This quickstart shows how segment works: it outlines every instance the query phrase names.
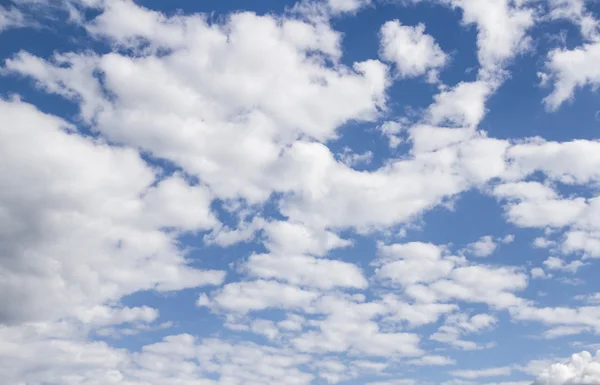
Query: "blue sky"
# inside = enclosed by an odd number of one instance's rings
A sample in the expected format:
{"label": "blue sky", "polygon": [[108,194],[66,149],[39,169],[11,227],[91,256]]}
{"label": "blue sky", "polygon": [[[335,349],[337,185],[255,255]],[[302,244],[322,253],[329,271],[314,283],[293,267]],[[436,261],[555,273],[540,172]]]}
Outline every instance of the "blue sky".
{"label": "blue sky", "polygon": [[597,139],[600,126],[600,2],[581,0],[306,0],[298,1],[13,0],[0,3],[0,378],[10,385],[320,385],[559,385],[600,384],[600,285],[597,279],[600,254],[600,143]]}

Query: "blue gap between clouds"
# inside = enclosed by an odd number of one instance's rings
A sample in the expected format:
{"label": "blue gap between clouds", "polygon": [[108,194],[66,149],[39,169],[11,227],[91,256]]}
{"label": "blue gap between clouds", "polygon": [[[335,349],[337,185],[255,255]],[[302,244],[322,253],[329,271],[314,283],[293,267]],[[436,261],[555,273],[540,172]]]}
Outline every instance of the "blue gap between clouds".
{"label": "blue gap between clouds", "polygon": [[297,1],[283,0],[265,0],[250,2],[246,0],[205,0],[201,1],[179,0],[171,0],[167,2],[160,0],[136,0],[136,3],[145,7],[163,12],[168,15],[177,14],[183,10],[186,14],[197,13],[214,14],[217,18],[226,16],[233,12],[240,12],[247,11],[256,13],[260,15],[273,14],[280,15],[285,9],[294,5]]}

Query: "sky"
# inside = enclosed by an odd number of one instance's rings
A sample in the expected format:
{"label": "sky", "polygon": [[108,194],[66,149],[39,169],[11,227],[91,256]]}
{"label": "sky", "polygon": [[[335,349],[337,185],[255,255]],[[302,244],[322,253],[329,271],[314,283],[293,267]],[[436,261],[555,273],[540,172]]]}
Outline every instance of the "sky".
{"label": "sky", "polygon": [[600,2],[593,0],[135,0],[3,0],[0,9],[0,384],[15,385],[600,385],[600,140]]}

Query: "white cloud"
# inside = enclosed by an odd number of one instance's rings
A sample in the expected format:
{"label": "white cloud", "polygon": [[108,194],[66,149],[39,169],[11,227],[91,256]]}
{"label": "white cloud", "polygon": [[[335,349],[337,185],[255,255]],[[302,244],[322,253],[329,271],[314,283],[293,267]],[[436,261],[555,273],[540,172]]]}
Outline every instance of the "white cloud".
{"label": "white cloud", "polygon": [[381,303],[365,302],[352,298],[331,295],[325,296],[315,303],[311,313],[327,315],[323,320],[314,320],[313,325],[318,329],[306,331],[292,340],[293,345],[302,352],[320,353],[333,352],[337,353],[346,352],[351,355],[359,355],[379,357],[386,357],[392,355],[399,357],[415,357],[424,354],[419,345],[420,337],[415,333],[392,332],[382,332],[378,323],[372,320],[378,315],[385,312],[385,308]]}
{"label": "white cloud", "polygon": [[590,327],[574,326],[558,326],[545,331],[543,334],[544,337],[548,339],[552,339],[565,336],[577,335],[590,330]]}
{"label": "white cloud", "polygon": [[556,363],[551,365],[539,374],[533,385],[578,385],[600,383],[600,357],[598,354],[594,355],[585,351],[574,355],[568,360],[563,363]]}
{"label": "white cloud", "polygon": [[581,34],[587,39],[592,39],[597,36],[598,30],[598,21],[595,19],[594,14],[586,9],[586,0],[549,0],[548,4],[550,9],[549,12],[549,17],[554,20],[559,19],[564,19],[569,20],[580,26]]}
{"label": "white cloud", "polygon": [[509,234],[507,235],[501,239],[500,240],[501,243],[505,244],[509,244],[515,241],[515,235],[513,234]]}
{"label": "white cloud", "polygon": [[512,293],[524,289],[527,285],[527,276],[517,269],[509,267],[497,267],[475,264],[469,264],[464,258],[447,255],[444,249],[431,244],[414,243],[380,246],[381,257],[373,262],[377,266],[376,275],[385,285],[393,287],[399,286],[403,288],[406,295],[421,303],[435,303],[440,301],[457,300],[485,303],[491,306],[503,308],[519,304],[523,301]]}
{"label": "white cloud", "polygon": [[427,111],[426,116],[429,122],[435,125],[444,124],[451,124],[460,127],[464,126],[473,128],[477,126],[483,118],[486,112],[485,106],[485,102],[492,93],[494,89],[493,85],[485,81],[476,81],[474,82],[460,82],[455,86],[447,90],[444,89],[434,97],[434,102]]}
{"label": "white cloud", "polygon": [[353,153],[347,146],[339,156],[341,161],[349,167],[352,167],[363,164],[369,164],[372,160],[374,155],[372,151],[367,151],[361,154],[357,153]]}
{"label": "white cloud", "polygon": [[428,355],[415,359],[406,362],[411,365],[424,366],[443,366],[452,365],[456,364],[456,361],[450,358],[445,356],[433,355]]}
{"label": "white cloud", "polygon": [[340,287],[364,289],[369,285],[361,271],[356,265],[341,261],[325,259],[318,259],[310,256],[294,255],[254,254],[249,259],[243,268],[248,275],[267,279],[279,279],[294,285],[309,286],[324,289]]}
{"label": "white cloud", "polygon": [[380,55],[382,59],[395,64],[396,71],[401,78],[420,76],[430,71],[444,67],[448,60],[447,56],[435,41],[433,37],[424,33],[426,25],[420,24],[414,27],[403,25],[397,20],[387,22],[382,26],[380,31],[381,39]]}
{"label": "white cloud", "polygon": [[139,384],[162,385],[166,383],[180,385],[210,385],[272,383],[288,385],[309,385],[315,376],[298,368],[311,361],[310,357],[286,349],[270,347],[251,343],[234,344],[214,339],[201,340],[187,334],[166,336],[162,341],[144,346],[136,353],[110,347],[105,342],[88,342],[66,330],[59,330],[56,325],[39,325],[14,328],[1,328],[0,333],[3,343],[0,349],[0,359],[3,364],[0,369],[3,381],[12,384],[25,383],[35,385],[50,384],[55,385],[91,385],[104,384],[127,385]]}
{"label": "white cloud", "polygon": [[481,67],[481,74],[483,78],[493,78],[498,75],[496,73],[505,63],[529,47],[529,39],[526,33],[534,24],[534,13],[532,9],[524,6],[527,2],[507,0],[492,0],[484,2],[477,0],[442,0],[456,7],[460,7],[463,12],[463,23],[468,24],[476,24],[478,31],[477,43],[479,60]]}
{"label": "white cloud", "polygon": [[570,199],[560,197],[552,189],[537,182],[519,182],[500,185],[494,188],[494,196],[501,198],[508,199],[510,203],[507,206],[506,213],[509,221],[519,226],[528,227],[543,227],[547,226],[556,227],[560,227],[567,226],[575,222],[585,211],[587,207],[586,200],[580,197]]}
{"label": "white cloud", "polygon": [[540,308],[527,305],[522,306],[509,309],[513,319],[524,321],[534,321],[541,322],[547,325],[572,326],[577,326],[582,327],[581,331],[591,328],[597,331],[600,330],[600,306],[566,307],[546,307]]}
{"label": "white cloud", "polygon": [[553,88],[552,92],[543,101],[549,109],[554,110],[558,109],[565,101],[572,99],[576,89],[589,85],[596,87],[600,84],[600,70],[596,64],[600,59],[600,42],[594,42],[585,44],[572,50],[564,49],[555,49],[548,54],[546,65],[546,72],[539,73],[543,83],[551,83]]}
{"label": "white cloud", "polygon": [[551,257],[550,257],[542,263],[549,269],[552,270],[558,270],[572,273],[576,273],[581,267],[585,265],[582,261],[578,261],[578,260],[567,263],[563,260],[557,257]]}
{"label": "white cloud", "polygon": [[583,300],[590,304],[600,304],[600,293],[591,293],[589,294],[576,296],[575,299],[579,300]]}
{"label": "white cloud", "polygon": [[491,236],[483,236],[477,241],[473,243],[468,244],[465,251],[477,257],[487,257],[491,255],[495,251],[497,247],[497,243],[493,239]]}
{"label": "white cloud", "polygon": [[442,250],[436,246],[431,244],[417,243],[409,243],[407,244],[398,244],[380,247],[381,258],[373,263],[377,266],[381,266],[376,271],[376,276],[380,279],[405,286],[417,283],[427,283],[435,281],[448,275],[454,267],[454,262],[451,260],[442,260]]}
{"label": "white cloud", "polygon": [[416,327],[434,323],[444,314],[449,313],[458,309],[458,305],[445,303],[413,303],[409,301],[400,299],[392,294],[385,294],[380,302],[385,306],[386,315],[382,318],[385,324],[397,325],[402,328],[405,324],[409,327]]}
{"label": "white cloud", "polygon": [[158,310],[146,306],[133,308],[123,308],[117,309],[104,306],[95,306],[90,308],[81,308],[76,310],[76,315],[77,319],[86,324],[101,325],[108,325],[138,322],[148,323],[157,319],[158,315]]}
{"label": "white cloud", "polygon": [[294,286],[267,280],[258,280],[254,281],[229,283],[209,297],[203,294],[197,301],[198,306],[206,306],[217,309],[243,313],[277,307],[277,308],[290,309],[308,307],[318,296],[317,292],[302,289]]}
{"label": "white cloud", "polygon": [[406,129],[406,122],[398,121],[386,121],[377,127],[377,130],[381,132],[389,141],[389,148],[397,148],[404,140],[397,135]]}
{"label": "white cloud", "polygon": [[303,317],[296,314],[288,314],[286,319],[278,322],[277,326],[281,329],[289,331],[301,331],[306,320]]}
{"label": "white cloud", "polygon": [[[174,233],[160,230],[165,226],[181,226],[185,229],[207,230],[215,221],[211,214],[206,193],[202,187],[188,185],[177,176],[168,177],[152,187],[158,176],[132,149],[112,147],[79,135],[62,120],[40,112],[32,106],[19,101],[0,101],[0,118],[3,141],[0,145],[0,159],[4,166],[0,172],[0,181],[4,187],[0,193],[0,232],[2,260],[0,264],[0,284],[2,293],[0,319],[8,323],[27,320],[48,320],[71,315],[75,309],[100,305],[136,291],[154,289],[165,291],[221,283],[225,273],[217,271],[203,271],[186,266],[183,252],[177,246]],[[175,200],[184,198],[195,203],[192,211],[180,210]],[[157,195],[168,202],[155,208]]]}
{"label": "white cloud", "polygon": [[547,279],[552,278],[553,275],[551,274],[546,273],[543,269],[539,267],[536,267],[531,269],[530,273],[533,279]]}
{"label": "white cloud", "polygon": [[350,12],[354,12],[367,5],[371,3],[371,0],[327,0],[328,5],[332,13],[335,14]]}
{"label": "white cloud", "polygon": [[[6,63],[7,70],[34,77],[44,89],[81,101],[83,117],[111,140],[132,145],[173,162],[192,175],[198,176],[218,199],[244,198],[253,203],[262,202],[274,192],[283,193],[279,209],[293,221],[313,229],[354,227],[363,232],[406,221],[475,183],[481,184],[503,172],[506,142],[483,137],[433,154],[417,154],[412,158],[394,161],[373,172],[359,172],[337,162],[328,148],[320,144],[296,141],[300,135],[322,141],[335,137],[337,126],[349,120],[374,120],[385,105],[387,67],[377,61],[358,62],[352,69],[339,64],[339,36],[327,24],[243,13],[234,15],[223,24],[208,25],[200,16],[176,16],[169,18],[126,2],[116,2],[87,27],[94,33],[138,51],[142,40],[149,43],[136,59],[113,53],[104,56],[58,55],[50,62],[22,53]],[[475,92],[474,109],[459,100],[471,100],[472,88],[461,84],[430,109],[432,119],[476,124],[484,112],[481,92]],[[243,232],[220,231],[213,241],[223,245],[250,239],[261,226],[257,224]],[[140,25],[130,26],[120,17],[125,14],[140,14]],[[153,55],[159,47],[171,50],[168,55]],[[476,89],[487,95],[489,86],[477,83]],[[102,88],[93,75],[95,71],[103,74]],[[211,61],[201,60],[207,53],[211,53]],[[228,145],[233,139],[238,144],[235,149]],[[104,97],[103,88],[114,97]],[[325,65],[323,59],[331,61],[336,65]]]}
{"label": "white cloud", "polygon": [[474,139],[476,135],[473,129],[467,128],[449,128],[433,126],[425,124],[418,124],[410,127],[410,138],[413,144],[411,151],[416,154],[440,150],[450,146],[468,142],[470,139]]}
{"label": "white cloud", "polygon": [[252,321],[249,329],[254,333],[264,335],[267,339],[272,340],[276,339],[280,334],[279,330],[274,322],[270,320],[260,319],[256,319]]}
{"label": "white cloud", "polygon": [[288,221],[272,221],[265,224],[263,228],[265,235],[265,246],[272,252],[276,254],[286,254],[293,253],[308,254],[316,256],[324,256],[332,249],[348,247],[353,243],[348,240],[341,239],[338,235],[333,232],[317,228],[311,228],[301,223]]}
{"label": "white cloud", "polygon": [[320,361],[319,361],[314,364],[318,372],[319,377],[325,379],[329,384],[333,384],[354,379],[364,375],[376,375],[387,367],[387,364],[378,362],[361,360],[353,361],[339,360],[332,358],[326,358]]}
{"label": "white cloud", "polygon": [[476,379],[486,377],[490,377],[507,376],[512,373],[512,368],[508,366],[500,367],[489,368],[470,370],[456,370],[451,372],[452,375],[459,377],[470,379]]}
{"label": "white cloud", "polygon": [[[281,151],[301,135],[319,140],[335,138],[337,127],[348,120],[374,120],[384,106],[388,67],[377,61],[357,62],[353,68],[326,65],[323,59],[337,62],[339,35],[325,25],[244,13],[233,14],[223,25],[208,25],[201,16],[175,16],[168,18],[159,13],[141,8],[129,1],[110,2],[107,9],[88,26],[92,32],[135,50],[146,40],[151,48],[136,58],[111,53],[103,56],[57,55],[52,63],[22,52],[6,64],[7,70],[33,77],[43,89],[81,101],[83,118],[94,122],[96,129],[112,140],[134,146],[171,161],[202,180],[221,198],[245,198],[253,202],[264,201],[273,190],[283,190],[279,179],[283,171],[278,164]],[[94,74],[102,72],[104,88],[114,97],[106,98]],[[159,48],[171,50],[169,55],[156,57],[154,50]],[[140,22],[133,26],[122,15],[134,15]],[[233,139],[238,144],[234,150],[229,144]]]}
{"label": "white cloud", "polygon": [[569,184],[586,184],[600,180],[600,142],[593,140],[577,140],[565,142],[549,142],[539,138],[532,138],[523,142],[518,143],[507,150],[507,157],[512,166],[507,173],[507,177],[514,178],[523,178],[537,171],[545,173],[550,179]]}
{"label": "white cloud", "polygon": [[536,238],[535,238],[533,243],[533,247],[538,248],[546,249],[551,247],[555,245],[555,242],[546,238],[542,237],[538,237]]}
{"label": "white cloud", "polygon": [[[22,52],[6,63],[4,73],[30,76],[40,88],[78,103],[83,121],[91,126],[96,139],[79,134],[75,128],[20,101],[0,102],[3,137],[0,150],[0,180],[0,250],[4,257],[0,263],[1,322],[12,324],[0,329],[0,377],[12,383],[43,384],[251,385],[260,384],[309,385],[317,376],[330,383],[382,373],[396,357],[413,366],[453,365],[453,357],[426,353],[416,328],[446,319],[430,339],[464,349],[477,349],[494,345],[467,340],[466,335],[491,329],[498,322],[495,314],[466,315],[464,305],[484,306],[483,312],[508,310],[514,321],[536,321],[551,327],[542,334],[548,338],[600,330],[597,306],[540,308],[516,294],[529,284],[525,268],[475,263],[450,252],[449,247],[418,243],[379,245],[372,288],[359,266],[328,255],[332,250],[352,246],[353,229],[363,234],[380,230],[388,243],[390,228],[418,219],[422,213],[474,187],[485,188],[494,179],[492,194],[506,202],[507,219],[520,226],[562,228],[552,252],[583,252],[585,257],[600,256],[600,198],[562,197],[552,183],[586,184],[600,181],[597,141],[547,142],[537,138],[517,142],[492,138],[477,128],[486,114],[486,102],[504,78],[506,63],[528,46],[527,30],[534,24],[529,2],[502,0],[449,0],[445,2],[463,9],[463,23],[477,25],[480,71],[474,80],[441,87],[432,104],[411,128],[401,119],[378,128],[397,145],[404,130],[413,148],[396,158],[382,159],[383,166],[371,172],[351,168],[374,157],[373,152],[333,154],[326,144],[342,135],[340,127],[351,121],[378,123],[387,106],[389,67],[375,59],[349,65],[342,63],[341,35],[324,20],[286,12],[283,16],[236,13],[215,22],[205,15],[166,15],[137,6],[133,1],[107,1],[92,22],[79,21],[92,36],[109,42],[115,51],[107,54],[57,54],[47,60]],[[197,300],[225,320],[230,333],[254,333],[273,346],[198,339],[189,335],[170,336],[135,353],[90,340],[90,335],[116,336],[160,328],[158,310],[146,306],[124,307],[118,300],[139,290],[177,290],[224,282],[224,272],[199,270],[188,265],[177,238],[185,232],[202,233],[205,242],[223,246],[256,239],[266,249],[231,267],[244,274]],[[422,25],[407,27],[393,20],[382,27],[382,58],[394,62],[401,77],[436,73],[449,59]],[[486,236],[467,246],[467,252],[480,257],[490,256],[499,244],[513,241]],[[332,15],[356,11],[370,1],[333,0],[319,3]],[[451,374],[468,380],[510,374],[511,367],[456,371]],[[554,0],[553,18],[565,17],[584,24],[585,12]],[[148,165],[139,151],[169,162],[180,170],[167,176]],[[574,272],[584,263],[553,257],[544,262],[545,269]],[[221,225],[210,208],[218,198],[238,224]],[[547,178],[543,183],[524,181],[539,170]],[[550,276],[540,267],[531,269],[532,278]],[[398,379],[388,383],[417,384],[416,380]],[[267,216],[270,209],[277,211],[278,221]],[[271,310],[282,318],[266,319]],[[592,306],[596,297],[585,297]]]}
{"label": "white cloud", "polygon": [[19,27],[25,25],[25,18],[21,11],[16,8],[12,7],[8,8],[0,5],[0,33],[5,30],[11,28]]}
{"label": "white cloud", "polygon": [[509,267],[494,267],[482,265],[471,265],[458,267],[454,269],[448,278],[435,282],[428,287],[433,290],[438,298],[442,300],[454,299],[472,302],[486,303],[491,306],[499,308],[504,308],[520,304],[524,301],[513,293],[522,290],[526,287],[528,283],[527,276],[515,268]]}
{"label": "white cloud", "polygon": [[478,333],[484,330],[492,328],[496,325],[497,320],[494,316],[487,314],[479,314],[469,317],[465,314],[452,314],[446,318],[445,323],[435,333],[430,336],[430,339],[436,341],[448,344],[464,350],[477,350],[485,347],[471,341],[464,340],[460,338],[463,335],[474,333]]}
{"label": "white cloud", "polygon": [[585,229],[585,231],[570,231],[566,233],[562,247],[562,249],[565,253],[582,252],[584,253],[584,257],[599,258],[600,256],[600,234],[594,226],[592,229]]}

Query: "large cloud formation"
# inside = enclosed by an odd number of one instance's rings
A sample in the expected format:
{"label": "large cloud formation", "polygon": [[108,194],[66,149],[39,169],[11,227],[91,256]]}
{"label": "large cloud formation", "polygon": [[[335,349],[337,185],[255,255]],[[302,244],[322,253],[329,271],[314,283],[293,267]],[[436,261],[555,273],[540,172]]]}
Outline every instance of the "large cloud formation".
{"label": "large cloud formation", "polygon": [[[586,304],[545,302],[530,288],[532,281],[581,283],[573,277],[600,256],[600,200],[595,189],[600,181],[600,141],[585,139],[554,141],[536,137],[513,139],[495,136],[481,129],[492,98],[509,78],[511,64],[532,47],[534,26],[564,19],[581,29],[581,47],[551,49],[539,76],[552,88],[543,103],[554,110],[573,97],[576,88],[599,84],[597,22],[581,0],[553,0],[541,7],[522,0],[440,0],[433,3],[456,11],[457,22],[473,30],[476,68],[465,80],[444,85],[441,79],[454,57],[423,24],[407,25],[393,18],[378,26],[373,58],[347,61],[342,32],[335,29],[335,18],[353,17],[377,2],[353,0],[302,1],[280,13],[233,12],[219,17],[197,13],[168,13],[146,8],[130,0],[68,0],[57,2],[18,0],[12,8],[0,7],[0,31],[52,22],[56,12],[81,33],[87,49],[58,49],[49,55],[21,49],[2,61],[1,75],[27,82],[57,105],[39,103],[14,93],[0,100],[0,379],[18,385],[231,385],[336,383],[351,380],[381,384],[419,384],[406,376],[425,367],[454,367],[439,374],[439,384],[471,384],[485,377],[489,384],[527,384],[523,372],[537,377],[535,384],[600,384],[600,358],[584,352],[540,371],[540,365],[505,362],[488,368],[470,368],[465,358],[475,350],[485,354],[499,343],[490,333],[506,323],[534,322],[544,340],[600,331],[598,295],[587,292],[578,299]],[[457,199],[474,190],[498,203],[510,234],[477,234],[462,245],[405,238],[433,208],[452,208]],[[420,78],[434,88],[429,106],[397,120],[391,90]],[[493,258],[524,229],[540,232],[532,244],[551,253],[535,266]],[[361,124],[367,141],[389,140],[391,151],[377,141],[381,154],[335,148],[351,126]],[[224,325],[216,332],[197,331],[200,316]],[[353,258],[353,247],[372,242],[374,254]],[[72,115],[55,106],[66,101],[77,108]],[[224,258],[209,258],[211,247]],[[179,314],[160,303],[176,304]],[[253,247],[227,249],[245,242]]]}

